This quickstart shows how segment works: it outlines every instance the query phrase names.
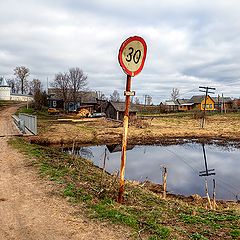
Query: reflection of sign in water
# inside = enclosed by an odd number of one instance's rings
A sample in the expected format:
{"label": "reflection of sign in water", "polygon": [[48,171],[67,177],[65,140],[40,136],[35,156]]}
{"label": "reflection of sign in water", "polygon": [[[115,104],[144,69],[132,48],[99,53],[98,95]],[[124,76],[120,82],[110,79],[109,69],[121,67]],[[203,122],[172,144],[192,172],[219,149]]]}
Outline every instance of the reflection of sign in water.
{"label": "reflection of sign in water", "polygon": [[136,75],[141,72],[142,69],[145,61],[146,56],[147,48],[145,41],[141,37],[135,36],[129,38],[123,42],[120,48],[118,57],[119,61],[120,64],[126,74],[132,76],[132,77]]}

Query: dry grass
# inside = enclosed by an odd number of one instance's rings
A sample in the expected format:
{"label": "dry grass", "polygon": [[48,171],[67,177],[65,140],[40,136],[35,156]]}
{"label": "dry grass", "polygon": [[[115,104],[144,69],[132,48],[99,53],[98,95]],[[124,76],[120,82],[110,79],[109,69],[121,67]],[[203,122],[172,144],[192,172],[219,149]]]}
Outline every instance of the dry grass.
{"label": "dry grass", "polygon": [[[208,116],[204,128],[201,128],[201,119],[195,119],[193,115],[163,115],[157,118],[139,119],[131,123],[129,129],[129,142],[135,144],[140,143],[145,144],[158,142],[160,140],[170,138],[194,138],[215,139],[236,140],[240,140],[240,113],[234,113],[236,114],[216,115]],[[95,144],[104,143],[117,143],[121,142],[122,127],[122,123],[101,119],[95,119],[95,121],[74,123],[65,123],[44,119],[46,120],[40,120],[39,127],[40,136],[32,140],[37,142],[60,143],[71,143],[74,141],[87,144],[91,143]]]}

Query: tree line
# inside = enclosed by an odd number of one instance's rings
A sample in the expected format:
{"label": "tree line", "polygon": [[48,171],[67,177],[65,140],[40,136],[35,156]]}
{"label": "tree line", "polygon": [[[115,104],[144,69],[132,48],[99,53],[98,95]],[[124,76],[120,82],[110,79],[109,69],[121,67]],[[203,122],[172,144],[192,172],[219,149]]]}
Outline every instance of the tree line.
{"label": "tree line", "polygon": [[[86,74],[78,67],[72,67],[66,71],[55,74],[54,78],[50,84],[51,87],[58,90],[58,95],[62,98],[64,102],[71,101],[76,103],[80,101],[79,93],[82,91],[90,91],[87,87],[88,83],[88,78]],[[35,108],[40,109],[45,105],[47,106],[47,91],[43,90],[43,86],[42,81],[36,78],[29,80],[30,73],[30,69],[25,66],[18,66],[13,69],[15,78],[8,79],[7,82],[11,87],[12,93],[21,94],[26,94],[33,95],[35,102]],[[99,91],[97,93],[98,99],[104,100],[108,100],[116,102],[120,102],[124,100],[120,96],[119,92],[115,89],[108,99],[105,94]],[[144,95],[144,105],[152,105],[152,97],[149,95]],[[136,104],[140,104],[140,98],[136,97],[131,98],[131,102]],[[172,93],[173,97],[172,95],[173,100],[178,94],[175,88],[175,93]]]}

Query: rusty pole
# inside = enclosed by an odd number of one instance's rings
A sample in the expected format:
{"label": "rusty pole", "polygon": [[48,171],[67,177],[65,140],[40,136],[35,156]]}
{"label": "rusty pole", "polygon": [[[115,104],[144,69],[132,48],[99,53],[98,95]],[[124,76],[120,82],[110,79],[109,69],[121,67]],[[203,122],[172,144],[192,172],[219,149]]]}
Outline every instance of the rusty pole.
{"label": "rusty pole", "polygon": [[[127,140],[128,128],[129,114],[130,102],[130,97],[127,93],[126,95],[125,104],[125,108],[123,124],[123,129],[122,148],[121,162],[120,175],[120,186],[119,190],[118,199],[117,199],[119,203],[122,203],[123,199],[124,185],[124,176],[125,172],[126,154]],[[126,92],[130,92],[131,84],[131,76],[129,75],[127,75]]]}

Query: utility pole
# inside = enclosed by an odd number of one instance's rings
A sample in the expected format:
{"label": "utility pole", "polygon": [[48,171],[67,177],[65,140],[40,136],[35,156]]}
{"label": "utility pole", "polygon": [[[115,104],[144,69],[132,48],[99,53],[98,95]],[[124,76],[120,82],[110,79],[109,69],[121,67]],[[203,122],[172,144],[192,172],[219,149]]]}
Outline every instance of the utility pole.
{"label": "utility pole", "polygon": [[[207,87],[199,86],[200,90],[198,91],[206,93],[205,94],[204,108],[204,112],[202,122],[202,129],[204,126],[205,119],[206,109],[206,104],[208,93],[215,93],[213,92],[208,91],[211,90],[216,90],[215,88]],[[202,90],[203,89],[205,90]]]}
{"label": "utility pole", "polygon": [[226,115],[226,109],[224,97],[223,92],[222,94],[222,109],[221,113],[225,113]]}
{"label": "utility pole", "polygon": [[47,92],[46,90],[47,94],[48,96],[48,90],[49,86],[48,77],[47,78]]}

